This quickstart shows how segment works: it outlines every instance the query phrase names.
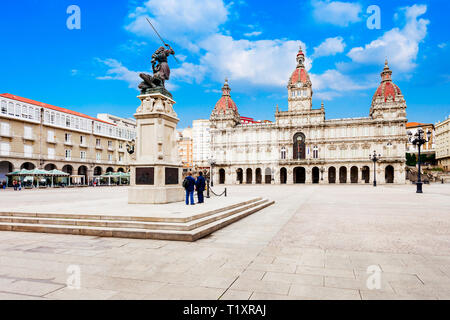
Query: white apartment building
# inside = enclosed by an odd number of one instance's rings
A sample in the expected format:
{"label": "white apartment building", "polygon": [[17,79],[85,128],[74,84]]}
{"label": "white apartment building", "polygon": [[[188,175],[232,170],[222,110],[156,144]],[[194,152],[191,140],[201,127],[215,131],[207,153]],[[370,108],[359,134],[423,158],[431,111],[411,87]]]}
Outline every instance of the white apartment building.
{"label": "white apartment building", "polygon": [[194,120],[193,123],[193,159],[194,165],[200,168],[204,168],[209,167],[208,161],[211,157],[211,141],[210,128],[211,124],[209,119],[202,119],[198,120]]}

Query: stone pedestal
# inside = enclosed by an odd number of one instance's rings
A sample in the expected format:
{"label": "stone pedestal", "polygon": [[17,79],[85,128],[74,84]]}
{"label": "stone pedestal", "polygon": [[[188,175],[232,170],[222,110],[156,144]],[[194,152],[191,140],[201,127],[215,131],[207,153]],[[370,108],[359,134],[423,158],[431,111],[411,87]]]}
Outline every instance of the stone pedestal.
{"label": "stone pedestal", "polygon": [[130,186],[128,194],[128,202],[131,204],[162,204],[183,201],[184,197],[184,190],[182,187],[182,165],[178,150],[176,126],[179,120],[173,108],[175,101],[159,92],[137,96],[142,102],[134,116],[137,122],[137,136],[135,148],[135,159],[133,159],[131,166]]}

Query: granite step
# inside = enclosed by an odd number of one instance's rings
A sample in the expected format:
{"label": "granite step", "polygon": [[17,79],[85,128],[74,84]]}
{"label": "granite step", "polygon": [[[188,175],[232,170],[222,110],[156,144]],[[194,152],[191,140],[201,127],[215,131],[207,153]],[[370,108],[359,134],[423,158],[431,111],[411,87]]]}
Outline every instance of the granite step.
{"label": "granite step", "polygon": [[35,224],[69,226],[107,227],[116,228],[129,228],[155,230],[174,230],[187,231],[195,229],[212,222],[259,205],[268,201],[269,200],[264,199],[253,202],[246,203],[234,208],[217,212],[218,213],[213,214],[184,223],[176,222],[153,222],[139,221],[119,220],[77,219],[69,215],[63,218],[55,218],[33,217],[27,216],[25,217],[13,215],[9,216],[4,216],[0,215],[0,222],[10,223]]}
{"label": "granite step", "polygon": [[[208,235],[230,224],[248,216],[275,203],[264,198],[253,205],[247,205],[241,206],[241,210],[232,210],[228,214],[218,215],[212,219],[203,218],[205,223],[198,223],[201,221],[193,221],[194,228],[190,230],[184,230],[156,229],[134,228],[130,226],[126,227],[95,226],[79,225],[61,225],[37,223],[5,222],[0,222],[0,231],[32,232],[79,235],[126,238],[143,239],[177,240],[178,241],[195,241]],[[201,220],[202,218],[196,219]]]}
{"label": "granite step", "polygon": [[142,222],[159,222],[180,223],[184,223],[233,209],[262,200],[260,196],[255,198],[222,207],[217,209],[211,210],[190,216],[180,217],[143,216],[134,216],[114,215],[92,214],[62,213],[45,213],[23,212],[0,212],[0,216],[5,217],[21,217],[53,219],[66,219],[89,220],[125,221]]}

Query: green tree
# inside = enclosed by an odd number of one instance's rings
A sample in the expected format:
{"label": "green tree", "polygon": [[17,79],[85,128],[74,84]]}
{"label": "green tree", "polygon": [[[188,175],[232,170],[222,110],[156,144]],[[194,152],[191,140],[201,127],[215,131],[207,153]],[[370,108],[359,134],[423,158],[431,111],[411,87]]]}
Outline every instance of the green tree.
{"label": "green tree", "polygon": [[409,166],[416,166],[417,162],[416,155],[414,154],[406,153],[406,165]]}

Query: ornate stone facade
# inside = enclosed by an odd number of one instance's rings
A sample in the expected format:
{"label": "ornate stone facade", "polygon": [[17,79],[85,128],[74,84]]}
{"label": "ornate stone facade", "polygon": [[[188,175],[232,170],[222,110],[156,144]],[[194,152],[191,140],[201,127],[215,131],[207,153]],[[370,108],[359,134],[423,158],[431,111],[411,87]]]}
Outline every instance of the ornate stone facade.
{"label": "ornate stone facade", "polygon": [[265,183],[269,184],[320,183],[371,183],[374,177],[373,163],[368,157],[375,150],[383,156],[376,166],[376,178],[378,183],[405,183],[406,112],[406,103],[400,89],[392,82],[390,70],[386,61],[381,77],[381,83],[374,95],[368,117],[339,119],[326,119],[323,102],[319,109],[312,109],[312,84],[304,65],[304,54],[300,48],[297,58],[297,67],[290,78],[288,85],[288,111],[275,110],[275,123],[241,124],[238,109],[230,95],[230,88],[227,81],[222,89],[223,95],[216,105],[210,117],[211,127],[211,153],[216,162],[213,176],[216,184]]}

